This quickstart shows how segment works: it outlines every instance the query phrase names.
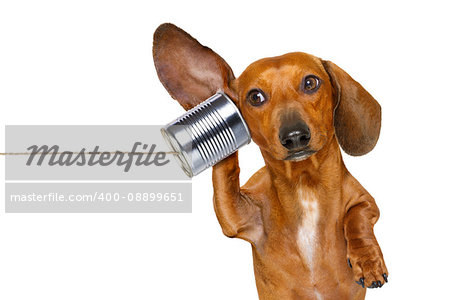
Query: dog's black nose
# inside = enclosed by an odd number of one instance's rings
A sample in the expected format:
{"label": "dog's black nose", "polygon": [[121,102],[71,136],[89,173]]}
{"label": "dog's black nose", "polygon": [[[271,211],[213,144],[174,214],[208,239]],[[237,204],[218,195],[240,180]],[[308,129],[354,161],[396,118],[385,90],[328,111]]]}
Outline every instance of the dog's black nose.
{"label": "dog's black nose", "polygon": [[309,128],[306,123],[301,120],[297,120],[295,123],[287,124],[280,129],[279,136],[280,141],[282,145],[290,151],[300,150],[306,147],[309,143],[311,136]]}

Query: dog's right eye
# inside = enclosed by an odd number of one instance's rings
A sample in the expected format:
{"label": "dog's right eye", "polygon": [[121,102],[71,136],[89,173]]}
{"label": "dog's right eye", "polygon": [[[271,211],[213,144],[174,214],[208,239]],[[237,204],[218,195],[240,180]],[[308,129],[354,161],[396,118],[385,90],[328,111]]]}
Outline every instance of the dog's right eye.
{"label": "dog's right eye", "polygon": [[309,94],[317,91],[320,86],[320,80],[317,76],[313,75],[307,75],[303,80],[302,87],[303,91]]}
{"label": "dog's right eye", "polygon": [[265,95],[262,91],[257,89],[254,89],[250,91],[247,96],[247,101],[253,106],[259,106],[263,104],[266,100],[266,96]]}

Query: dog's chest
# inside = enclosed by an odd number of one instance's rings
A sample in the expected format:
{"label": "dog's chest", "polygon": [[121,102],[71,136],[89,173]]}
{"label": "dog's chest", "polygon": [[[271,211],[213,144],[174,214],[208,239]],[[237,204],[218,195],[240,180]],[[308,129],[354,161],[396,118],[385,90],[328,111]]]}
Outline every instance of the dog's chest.
{"label": "dog's chest", "polygon": [[297,244],[299,248],[299,251],[302,257],[311,271],[313,271],[313,267],[314,257],[318,242],[318,224],[320,216],[319,213],[319,203],[316,194],[310,190],[300,189],[298,192],[300,215],[300,219],[297,234]]}

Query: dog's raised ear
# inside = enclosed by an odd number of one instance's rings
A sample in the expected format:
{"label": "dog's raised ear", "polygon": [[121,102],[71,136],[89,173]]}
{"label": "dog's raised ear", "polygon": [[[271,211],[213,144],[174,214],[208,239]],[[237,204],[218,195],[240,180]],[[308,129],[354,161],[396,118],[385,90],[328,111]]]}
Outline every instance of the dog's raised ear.
{"label": "dog's raised ear", "polygon": [[197,40],[181,29],[170,23],[166,23],[159,26],[154,34],[153,47],[153,57],[158,76],[160,80],[171,96],[179,102],[186,110],[193,107],[214,94],[220,90],[230,94],[229,86],[234,77],[232,70],[222,58],[210,49],[200,44]]}
{"label": "dog's raised ear", "polygon": [[381,125],[381,108],[377,101],[357,82],[343,70],[333,63],[329,61],[322,61],[323,64],[330,78],[335,93],[336,103],[334,114],[334,123],[336,135],[339,143],[343,150],[350,155],[357,156],[363,155],[371,151],[375,146],[379,136]]}

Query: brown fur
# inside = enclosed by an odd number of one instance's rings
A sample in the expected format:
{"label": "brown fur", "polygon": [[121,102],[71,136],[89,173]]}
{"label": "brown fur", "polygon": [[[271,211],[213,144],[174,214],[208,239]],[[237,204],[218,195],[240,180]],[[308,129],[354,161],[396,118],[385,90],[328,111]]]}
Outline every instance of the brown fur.
{"label": "brown fur", "polygon": [[[249,127],[253,140],[260,147],[266,166],[259,170],[244,186],[240,187],[238,159],[237,152],[213,167],[214,205],[217,217],[225,235],[246,240],[252,245],[256,281],[260,299],[364,299],[366,289],[354,282],[364,278],[366,286],[376,282],[385,283],[383,275],[388,273],[372,228],[380,215],[374,200],[347,170],[343,162],[339,145],[350,155],[362,155],[372,150],[378,139],[381,121],[381,109],[376,100],[345,72],[334,64],[304,53],[291,53],[276,57],[263,59],[251,64],[236,80],[231,69],[221,57],[172,24],[163,24],[156,30],[154,38],[154,59],[159,78],[172,96],[187,110],[220,90],[225,91],[240,109]],[[298,112],[311,130],[310,148],[317,152],[301,162],[284,160],[288,152],[279,142],[280,117],[290,111]],[[309,217],[309,212],[300,202],[312,198],[318,214],[311,262],[304,250],[298,230]],[[299,88],[302,78],[310,73],[319,77],[323,83],[315,94],[305,94]],[[250,106],[246,100],[247,92],[255,87],[264,91],[269,99],[265,104],[258,107]],[[351,262],[352,268],[348,266],[347,259]]]}

